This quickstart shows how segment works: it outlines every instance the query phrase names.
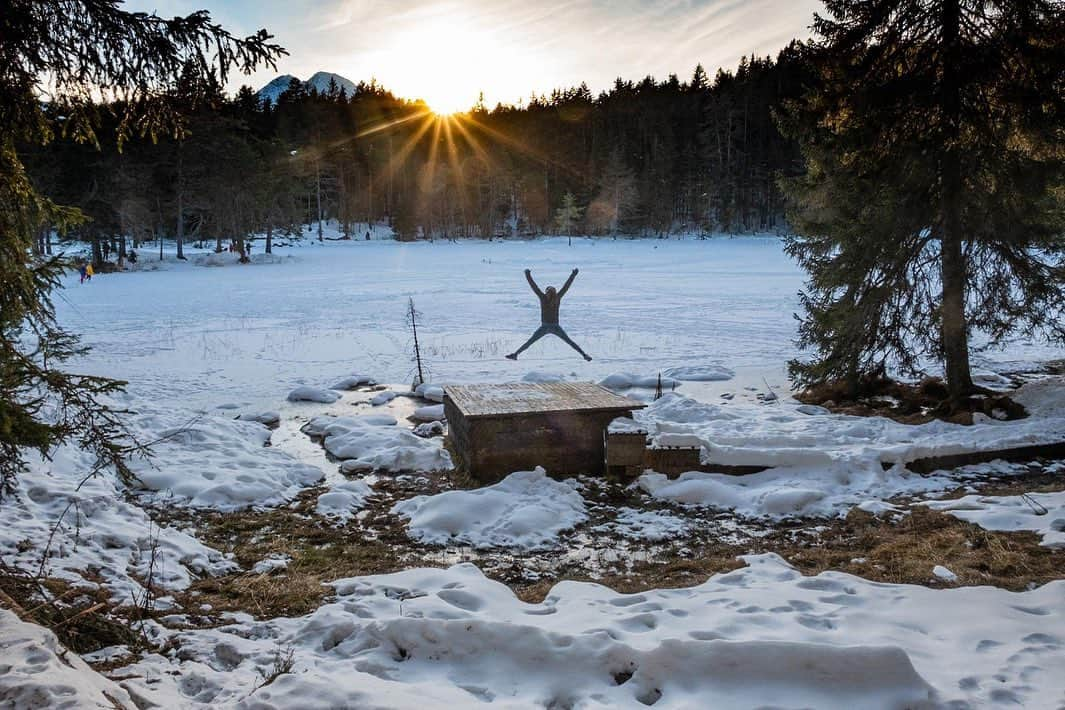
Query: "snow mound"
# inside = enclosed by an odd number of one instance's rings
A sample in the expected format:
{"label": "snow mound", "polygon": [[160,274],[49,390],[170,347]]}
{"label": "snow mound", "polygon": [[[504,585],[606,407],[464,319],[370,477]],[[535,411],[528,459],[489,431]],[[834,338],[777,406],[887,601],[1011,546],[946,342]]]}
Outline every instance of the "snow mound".
{"label": "snow mound", "polygon": [[930,500],[919,503],[935,510],[946,512],[960,519],[977,525],[987,530],[1012,532],[1017,531],[1031,531],[1041,536],[1043,546],[1054,548],[1065,548],[1065,491],[1050,493],[1027,493],[1028,500],[1021,496],[993,496],[969,495],[953,500]]}
{"label": "snow mound", "polygon": [[180,423],[173,415],[145,415],[138,417],[137,427],[147,433],[145,439],[159,442],[153,446],[153,458],[149,460],[137,459],[130,463],[141,488],[156,500],[199,508],[212,508],[224,511],[280,505],[292,499],[302,490],[324,478],[321,469],[301,462],[283,451],[266,445],[271,433],[258,423],[208,416]]}
{"label": "snow mound", "polygon": [[[640,375],[624,372],[609,375],[599,382],[600,385],[612,390],[619,391],[633,388],[654,389],[659,385],[659,374],[649,375]],[[672,389],[678,384],[677,380],[663,374],[661,378],[661,386],[665,389]]]}
{"label": "snow mound", "polygon": [[501,547],[523,549],[538,549],[555,545],[559,534],[584,521],[587,517],[582,496],[568,484],[550,479],[541,467],[534,470],[512,473],[499,483],[472,491],[451,491],[431,496],[419,496],[393,505],[392,512],[409,519],[408,532],[411,538],[429,544],[466,544],[479,548]]}
{"label": "snow mound", "polygon": [[344,462],[342,470],[349,473],[359,471],[381,470],[388,471],[422,471],[451,469],[450,455],[443,448],[439,439],[426,439],[417,436],[407,429],[396,426],[393,417],[371,415],[360,417],[342,417],[322,416],[314,418],[304,426],[303,431],[310,436],[322,437],[324,447],[331,454]]}
{"label": "snow mound", "polygon": [[372,378],[366,375],[356,374],[342,379],[331,386],[330,389],[335,390],[352,390],[358,387],[375,385],[376,381]]}
{"label": "snow mound", "polygon": [[443,386],[423,383],[414,390],[416,396],[427,400],[442,403],[444,398],[444,391]]}
{"label": "snow mound", "polygon": [[[469,707],[487,702],[507,707],[694,708],[811,707],[832,709],[1033,706],[1051,705],[1065,693],[1065,676],[1058,672],[1065,657],[1065,636],[1048,622],[1065,614],[1065,581],[1056,581],[1022,594],[988,587],[934,589],[920,586],[876,583],[836,571],[805,577],[775,554],[744,556],[747,567],[713,576],[698,586],[623,594],[595,583],[561,582],[539,603],[523,603],[507,588],[468,564],[335,581],[336,599],[305,616],[258,621],[247,619],[225,627],[172,632],[181,654],[150,656],[116,673],[129,677],[128,688],[159,706],[220,707],[242,701],[254,707],[293,707],[313,698],[316,705],[347,707]],[[261,688],[261,670],[271,668],[279,648],[293,648],[293,670]]]}
{"label": "snow mound", "polygon": [[243,421],[251,421],[263,424],[269,426],[279,423],[280,419],[280,414],[275,411],[266,411],[255,413],[243,413],[237,416],[237,419]]}
{"label": "snow mound", "polygon": [[373,493],[372,489],[365,481],[351,480],[332,485],[329,491],[320,495],[317,501],[316,513],[321,516],[330,518],[341,524],[345,523],[351,519],[357,510],[361,509],[365,505],[366,499]]}
{"label": "snow mound", "polygon": [[307,401],[319,403],[330,404],[340,399],[340,395],[333,391],[304,385],[295,388],[287,396],[288,401],[293,402]]}
{"label": "snow mound", "polygon": [[400,394],[390,391],[384,391],[376,394],[370,400],[370,404],[373,406],[380,406],[388,403],[395,399]]}
{"label": "snow mound", "polygon": [[726,381],[732,379],[736,373],[730,369],[720,365],[706,364],[702,365],[681,366],[667,369],[663,374],[673,380],[682,381]]}
{"label": "snow mound", "polygon": [[127,691],[94,670],[83,660],[63,647],[51,631],[40,626],[22,621],[12,612],[0,608],[0,645],[3,661],[0,665],[0,706],[10,708],[112,708],[133,710],[137,708]]}
{"label": "snow mound", "polygon": [[36,574],[53,528],[57,530],[49,548],[45,572],[85,588],[96,589],[100,584],[83,579],[84,570],[93,569],[116,603],[128,604],[133,597],[142,598],[144,592],[141,581],[147,577],[153,546],[157,546],[153,583],[169,591],[185,590],[196,577],[221,575],[236,571],[239,566],[183,531],[155,524],[144,510],[127,500],[124,488],[113,471],[106,470],[81,483],[94,464],[93,456],[65,445],[54,452],[51,462],[33,460],[19,476],[16,491],[0,504],[0,545],[5,563]]}
{"label": "snow mound", "polygon": [[410,417],[415,421],[420,422],[426,422],[441,421],[445,419],[444,404],[436,404],[417,408]]}

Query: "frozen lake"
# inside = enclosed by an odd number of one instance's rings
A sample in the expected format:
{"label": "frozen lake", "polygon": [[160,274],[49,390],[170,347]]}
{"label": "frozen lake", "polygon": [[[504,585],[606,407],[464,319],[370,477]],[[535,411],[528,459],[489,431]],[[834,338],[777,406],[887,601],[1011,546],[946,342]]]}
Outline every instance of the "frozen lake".
{"label": "frozen lake", "polygon": [[[737,372],[735,381],[713,385],[684,384],[684,391],[697,396],[749,384],[786,388],[785,362],[796,354],[794,317],[804,276],[774,237],[703,240],[574,240],[571,247],[561,238],[532,241],[435,243],[325,242],[278,249],[277,262],[217,268],[167,262],[161,270],[98,276],[83,287],[71,276],[56,306],[61,323],[81,334],[94,350],[80,368],[130,381],[131,393],[189,406],[273,406],[295,384],[326,386],[342,375],[359,371],[384,382],[409,383],[414,373],[404,310],[411,295],[421,316],[420,337],[431,377],[436,382],[513,381],[534,370],[598,380],[615,371],[651,375],[675,366],[718,363]],[[539,323],[538,303],[522,277],[527,267],[542,286],[561,285],[573,267],[581,272],[562,304],[561,325],[595,359],[587,364],[557,338],[544,338],[514,363],[502,357],[522,344]],[[998,361],[1060,357],[1061,350],[1021,346],[993,356]],[[158,257],[145,248],[140,267],[149,267]]]}

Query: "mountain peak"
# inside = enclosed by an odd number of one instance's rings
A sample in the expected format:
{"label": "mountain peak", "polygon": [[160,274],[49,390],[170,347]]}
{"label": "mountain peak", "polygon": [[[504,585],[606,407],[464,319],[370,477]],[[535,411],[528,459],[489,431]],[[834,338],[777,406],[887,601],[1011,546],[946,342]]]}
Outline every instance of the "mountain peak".
{"label": "mountain peak", "polygon": [[320,93],[328,92],[331,81],[335,82],[338,88],[346,90],[349,96],[354,93],[356,86],[354,82],[338,74],[322,71],[314,73],[307,81],[302,81],[297,77],[287,74],[279,76],[271,81],[256,92],[257,96],[265,103],[275,104],[281,93],[288,89],[293,80],[298,81],[307,89],[313,88]]}

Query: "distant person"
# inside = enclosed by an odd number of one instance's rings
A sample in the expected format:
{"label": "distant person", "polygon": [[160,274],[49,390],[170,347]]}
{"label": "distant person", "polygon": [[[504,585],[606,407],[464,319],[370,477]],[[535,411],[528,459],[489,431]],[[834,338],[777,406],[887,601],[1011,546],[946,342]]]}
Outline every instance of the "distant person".
{"label": "distant person", "polygon": [[364,239],[368,241],[371,240],[371,235],[370,231],[367,231]]}
{"label": "distant person", "polygon": [[559,323],[560,301],[569,289],[578,273],[579,269],[574,269],[562,288],[558,291],[552,286],[547,288],[545,292],[540,290],[533,278],[530,270],[526,269],[524,273],[529,284],[540,300],[541,310],[541,325],[527,341],[514,353],[506,355],[507,359],[516,360],[519,355],[537,341],[548,334],[552,334],[564,341],[579,353],[587,361],[593,360],[575,342],[571,340]]}
{"label": "distant person", "polygon": [[91,281],[94,274],[94,270],[91,262],[85,265],[85,273],[84,280]]}
{"label": "distant person", "polygon": [[128,253],[127,258],[130,264],[135,264],[137,261],[137,252],[131,249]]}
{"label": "distant person", "polygon": [[79,267],[80,282],[82,285],[86,281],[87,275],[87,271],[86,264],[82,263]]}

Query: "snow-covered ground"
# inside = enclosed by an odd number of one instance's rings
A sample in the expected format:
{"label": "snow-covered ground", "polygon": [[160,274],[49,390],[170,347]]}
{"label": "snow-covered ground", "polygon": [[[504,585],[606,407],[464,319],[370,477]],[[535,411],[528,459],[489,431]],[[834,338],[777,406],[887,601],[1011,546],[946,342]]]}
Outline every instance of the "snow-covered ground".
{"label": "snow-covered ground", "polygon": [[[313,487],[312,510],[326,525],[354,525],[375,494],[378,477],[451,468],[435,424],[414,430],[414,422],[440,418],[440,389],[424,388],[419,399],[404,391],[414,372],[405,317],[408,296],[420,312],[419,337],[433,383],[598,380],[647,400],[660,380],[669,393],[636,417],[660,445],[698,442],[708,463],[768,466],[764,473],[740,477],[691,472],[674,481],[649,472],[637,484],[654,511],[620,506],[596,534],[656,541],[687,535],[711,510],[769,520],[805,515],[840,516],[852,508],[893,510],[883,499],[902,494],[928,498],[978,477],[990,469],[911,475],[904,464],[917,457],[1065,439],[1065,381],[1032,381],[1018,395],[1034,416],[1014,422],[982,420],[971,427],[936,422],[918,427],[803,408],[787,396],[784,362],[794,356],[795,310],[802,277],[774,237],[708,240],[540,240],[533,242],[311,242],[241,266],[228,254],[153,265],[146,250],[136,272],[98,276],[83,286],[72,277],[57,304],[60,320],[94,348],[76,369],[129,380],[130,426],[143,441],[156,441],[154,459],[133,462],[141,484],[128,491],[107,471],[82,483],[93,462],[82,452],[61,448],[50,462],[33,460],[16,496],[1,505],[0,557],[32,572],[47,547],[46,570],[80,586],[104,585],[114,601],[140,600],[149,570],[161,593],[186,589],[194,577],[232,573],[238,565],[185,530],[154,525],[145,507],[232,511],[286,506]],[[304,617],[254,621],[244,614],[213,630],[153,630],[181,650],[144,658],[116,674],[133,697],[167,707],[413,706],[490,704],[505,707],[750,707],[924,707],[952,702],[1057,707],[1065,702],[1065,581],[1020,594],[990,588],[936,589],[872,583],[836,572],[805,578],[773,554],[747,558],[749,566],[690,588],[624,596],[598,585],[561,583],[539,604],[525,604],[470,565],[337,581],[337,599]],[[560,482],[529,470],[477,491],[449,490],[395,501],[392,507],[414,541],[508,548],[523,554],[559,544],[597,508],[587,480]],[[68,664],[54,686],[33,690],[56,661],[53,641],[0,613],[0,704],[20,701],[18,684],[44,699],[80,692],[127,698],[79,664]],[[1034,495],[1050,512],[1041,516],[1021,497],[929,503],[990,529],[1035,530],[1053,547],[1063,532],[1061,494]],[[582,271],[562,306],[562,325],[595,359],[587,364],[555,338],[545,338],[514,362],[504,358],[536,328],[540,312],[521,274],[528,267],[542,285],[561,281],[575,266]],[[1022,342],[1004,352],[977,355],[986,382],[1000,373],[1065,352]],[[288,557],[270,557],[249,573],[283,575]],[[263,682],[290,654],[293,666],[268,685]],[[392,389],[367,390],[370,378]]]}

